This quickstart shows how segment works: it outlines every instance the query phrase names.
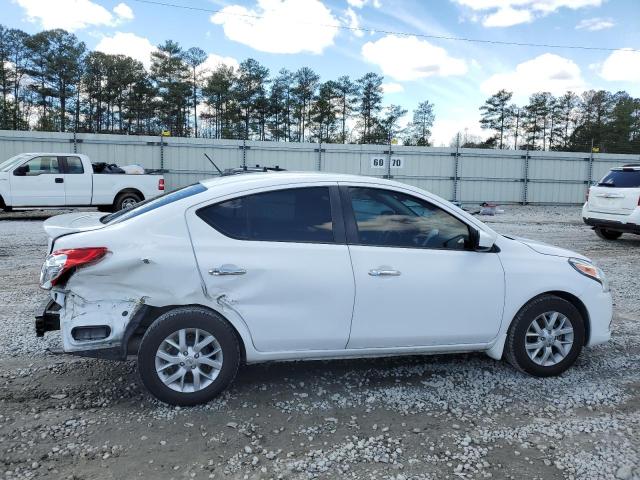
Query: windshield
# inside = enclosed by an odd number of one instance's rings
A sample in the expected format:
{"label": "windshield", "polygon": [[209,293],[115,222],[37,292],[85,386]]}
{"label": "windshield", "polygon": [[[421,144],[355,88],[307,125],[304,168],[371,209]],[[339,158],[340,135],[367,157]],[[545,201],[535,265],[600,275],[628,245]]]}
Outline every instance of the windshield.
{"label": "windshield", "polygon": [[31,154],[23,153],[10,158],[0,164],[0,172],[6,172],[11,170],[23,161],[32,156]]}
{"label": "windshield", "polygon": [[628,188],[636,188],[640,187],[640,170],[628,169],[624,169],[620,170],[611,170],[598,184],[598,186],[605,187]]}
{"label": "windshield", "polygon": [[172,192],[159,197],[147,200],[136,205],[135,207],[121,210],[105,216],[99,220],[104,224],[118,223],[140,215],[177,201],[197,194],[208,190],[204,185],[197,183]]}

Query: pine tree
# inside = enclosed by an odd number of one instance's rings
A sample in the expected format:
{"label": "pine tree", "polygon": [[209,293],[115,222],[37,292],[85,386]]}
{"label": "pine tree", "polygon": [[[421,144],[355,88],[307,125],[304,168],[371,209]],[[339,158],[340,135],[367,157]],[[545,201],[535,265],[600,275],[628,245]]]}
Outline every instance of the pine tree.
{"label": "pine tree", "polygon": [[511,122],[513,113],[509,106],[513,93],[502,89],[485,101],[485,104],[480,107],[481,115],[480,125],[484,129],[488,129],[493,130],[498,141],[498,148],[502,149],[504,145],[503,141],[507,130]]}

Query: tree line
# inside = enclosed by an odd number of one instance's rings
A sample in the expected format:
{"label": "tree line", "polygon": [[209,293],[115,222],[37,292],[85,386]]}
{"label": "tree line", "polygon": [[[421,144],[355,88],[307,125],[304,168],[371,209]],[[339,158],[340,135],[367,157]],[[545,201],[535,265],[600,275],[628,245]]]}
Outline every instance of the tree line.
{"label": "tree line", "polygon": [[624,91],[613,93],[603,90],[589,90],[579,95],[569,91],[557,98],[548,92],[539,92],[530,96],[528,104],[519,106],[511,102],[513,93],[505,90],[501,90],[489,98],[480,108],[481,120],[481,127],[493,133],[485,142],[478,139],[467,140],[467,146],[490,148],[516,148],[525,150],[596,151],[612,153],[640,153],[640,98],[634,98]]}
{"label": "tree line", "polygon": [[385,143],[399,136],[405,144],[428,145],[434,118],[434,106],[428,101],[420,102],[408,127],[400,129],[399,122],[408,111],[397,104],[383,108],[383,76],[369,72],[356,80],[346,76],[322,82],[318,74],[307,66],[295,71],[284,69],[274,74],[254,59],[246,59],[236,68],[222,64],[209,71],[202,69],[208,55],[198,47],[184,49],[176,42],[168,40],[151,53],[150,68],[146,70],[141,62],[125,55],[113,55],[90,50],[73,34],[61,29],[43,31],[32,35],[0,25],[0,129],[91,132],[142,135],[157,135],[166,130],[175,136],[303,142],[301,141]]}
{"label": "tree line", "polygon": [[[408,145],[428,146],[435,117],[433,103],[427,100],[420,102],[413,112],[409,123],[401,128],[401,120],[408,112],[400,105],[383,106],[383,76],[370,72],[355,80],[345,75],[324,82],[312,68],[303,67],[294,72],[284,69],[274,73],[254,59],[246,59],[236,68],[222,64],[208,71],[204,67],[208,55],[198,47],[185,49],[169,39],[152,52],[148,69],[139,61],[125,55],[113,55],[90,50],[73,34],[60,29],[42,31],[32,35],[0,25],[0,129],[155,135],[167,131],[174,136],[302,142],[386,144],[393,139]],[[588,151],[592,145],[604,152],[640,153],[640,100],[624,92],[588,91],[579,96],[571,92],[557,98],[547,92],[532,94],[527,105],[521,106],[512,103],[513,92],[501,90],[489,98],[480,109],[480,126],[493,132],[487,141],[476,138],[454,139],[455,143],[466,147]]]}

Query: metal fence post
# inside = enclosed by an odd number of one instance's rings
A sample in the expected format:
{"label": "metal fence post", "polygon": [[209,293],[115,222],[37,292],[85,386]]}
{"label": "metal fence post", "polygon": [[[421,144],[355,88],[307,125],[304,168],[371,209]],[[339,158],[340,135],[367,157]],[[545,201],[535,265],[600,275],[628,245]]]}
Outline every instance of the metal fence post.
{"label": "metal fence post", "polygon": [[591,151],[588,160],[589,164],[588,165],[588,175],[586,189],[585,195],[587,194],[593,181],[593,166],[594,160],[593,143],[593,139],[592,142]]}
{"label": "metal fence post", "polygon": [[453,189],[453,201],[456,202],[458,201],[459,191],[459,158],[461,154],[459,150],[460,133],[458,133],[456,139],[456,150],[454,154],[454,166]]}
{"label": "metal fence post", "polygon": [[242,153],[242,166],[243,168],[246,167],[246,148],[247,150],[246,143],[246,138],[243,138]]}
{"label": "metal fence post", "polygon": [[528,204],[528,190],[529,168],[529,161],[530,157],[528,147],[525,153],[525,156],[521,157],[525,160],[524,166],[523,181],[522,202],[523,206]]}
{"label": "metal fence post", "polygon": [[316,167],[318,171],[322,171],[322,153],[326,150],[322,148],[322,143],[323,142],[319,141],[317,149],[314,149],[314,151],[318,152],[317,162],[316,163]]}
{"label": "metal fence post", "polygon": [[74,128],[73,135],[73,152],[74,154],[77,153],[77,133],[75,129]]}
{"label": "metal fence post", "polygon": [[160,169],[163,170],[164,170],[164,137],[161,133],[160,140]]}

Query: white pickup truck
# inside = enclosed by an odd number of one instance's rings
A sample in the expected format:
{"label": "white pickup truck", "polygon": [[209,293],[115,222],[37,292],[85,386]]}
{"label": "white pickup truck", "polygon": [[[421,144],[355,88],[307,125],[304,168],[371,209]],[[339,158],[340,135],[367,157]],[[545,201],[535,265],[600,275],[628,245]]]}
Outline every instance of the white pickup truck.
{"label": "white pickup truck", "polygon": [[137,203],[160,195],[164,193],[164,179],[162,175],[150,174],[95,173],[95,168],[88,156],[80,154],[56,153],[23,153],[9,159],[0,164],[0,208],[9,211],[15,207],[64,207],[95,206],[102,211],[115,211],[131,207]]}

